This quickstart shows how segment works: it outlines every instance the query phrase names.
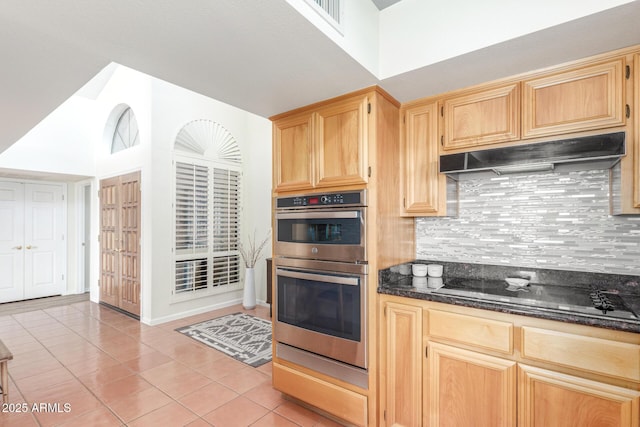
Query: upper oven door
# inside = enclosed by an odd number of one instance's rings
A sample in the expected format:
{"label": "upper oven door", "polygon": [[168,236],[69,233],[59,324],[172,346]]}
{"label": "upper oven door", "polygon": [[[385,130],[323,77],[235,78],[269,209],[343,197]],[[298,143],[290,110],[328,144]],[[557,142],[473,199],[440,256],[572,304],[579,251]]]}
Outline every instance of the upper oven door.
{"label": "upper oven door", "polygon": [[317,209],[309,210],[285,210],[276,212],[276,230],[275,253],[279,256],[345,262],[366,262],[366,234],[365,230],[366,214],[366,207],[352,208]]}

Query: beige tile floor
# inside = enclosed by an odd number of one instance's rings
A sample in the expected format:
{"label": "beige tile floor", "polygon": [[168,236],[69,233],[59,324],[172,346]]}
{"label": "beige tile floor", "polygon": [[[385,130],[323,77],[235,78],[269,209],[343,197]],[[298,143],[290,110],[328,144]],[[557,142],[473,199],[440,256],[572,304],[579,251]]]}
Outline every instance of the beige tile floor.
{"label": "beige tile floor", "polygon": [[[261,426],[338,426],[334,422],[287,400],[271,386],[271,362],[255,369],[178,333],[173,329],[234,312],[243,311],[269,319],[268,308],[260,307],[247,311],[238,305],[151,327],[113,310],[88,301],[17,314],[0,316],[0,337],[13,353],[14,359],[9,362],[10,386],[10,412],[0,412],[0,427],[57,426],[154,426],[216,426],[220,427]],[[26,407],[27,412],[15,412]]]}

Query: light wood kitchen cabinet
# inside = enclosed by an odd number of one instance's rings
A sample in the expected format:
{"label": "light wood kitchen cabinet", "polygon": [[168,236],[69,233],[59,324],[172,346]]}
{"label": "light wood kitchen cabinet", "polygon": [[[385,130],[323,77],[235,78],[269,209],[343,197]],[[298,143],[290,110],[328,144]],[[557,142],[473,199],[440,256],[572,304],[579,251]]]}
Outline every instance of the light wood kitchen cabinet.
{"label": "light wood kitchen cabinet", "polygon": [[363,184],[367,183],[367,145],[368,141],[367,126],[369,103],[367,95],[359,95],[352,98],[342,99],[320,107],[315,110],[295,113],[274,120],[273,125],[274,190],[280,192]]}
{"label": "light wood kitchen cabinet", "polygon": [[364,184],[367,182],[367,114],[369,103],[367,96],[362,96],[337,102],[318,111],[316,115],[317,117],[315,157],[318,173],[316,186],[323,187]]}
{"label": "light wood kitchen cabinet", "polygon": [[[409,261],[415,257],[415,230],[413,218],[402,217],[400,182],[400,103],[379,87],[371,87],[306,106],[271,117],[273,124],[273,197],[366,190],[366,237],[368,274],[360,285],[363,289],[362,321],[365,325],[364,336],[360,337],[366,344],[366,370],[347,365],[304,351],[286,351],[286,336],[281,343],[277,336],[273,341],[272,382],[275,389],[289,397],[306,403],[310,408],[331,415],[344,424],[372,427],[381,425],[383,421],[379,419],[379,343],[378,326],[382,321],[379,315],[376,287],[378,270]],[[421,385],[421,358],[416,358],[418,389]],[[273,300],[277,301],[276,275],[274,270]],[[421,413],[419,399],[416,407],[419,426]],[[303,153],[288,153],[300,146]],[[399,349],[399,357],[405,357],[404,349]],[[399,408],[398,415],[403,420],[404,415]]]}
{"label": "light wood kitchen cabinet", "polygon": [[[636,334],[439,303],[381,294],[382,323],[380,360],[381,364],[380,411],[386,414],[386,425],[415,425],[416,402],[421,402],[422,425],[431,427],[454,426],[509,426],[536,427],[553,425],[561,427],[588,426],[640,427],[640,337]],[[422,320],[422,337],[418,337],[420,317]],[[422,379],[422,389],[417,388],[417,377]],[[401,409],[407,416],[397,415]]]}
{"label": "light wood kitchen cabinet", "polygon": [[516,362],[433,342],[428,344],[428,372],[426,377],[428,380],[429,400],[424,402],[425,413],[428,417],[429,427],[458,426],[499,427],[510,427],[516,424]]}
{"label": "light wood kitchen cabinet", "polygon": [[556,372],[520,364],[518,368],[519,397],[518,418],[518,426],[523,427],[547,426],[566,427],[637,427],[640,422],[640,392]]}
{"label": "light wood kitchen cabinet", "polygon": [[386,426],[411,426],[420,427],[422,420],[422,403],[421,399],[422,377],[422,308],[410,305],[387,302],[383,308],[384,329],[381,344],[386,356],[384,381],[383,387],[385,398],[381,418]]}
{"label": "light wood kitchen cabinet", "polygon": [[446,97],[442,100],[441,114],[442,118],[442,134],[441,143],[443,151],[456,150],[512,141],[520,140],[520,83],[511,83],[501,86],[488,88],[471,92],[463,92],[457,95]]}
{"label": "light wood kitchen cabinet", "polygon": [[281,191],[288,191],[313,188],[315,181],[314,176],[313,143],[314,115],[306,112],[278,120],[273,123],[273,153],[275,170],[274,171],[274,186]]}
{"label": "light wood kitchen cabinet", "polygon": [[631,185],[632,189],[632,206],[637,210],[633,213],[640,213],[640,54],[635,54],[634,57],[633,100],[634,104],[634,131],[630,142],[631,148],[630,159],[626,161],[631,164],[628,169],[628,178],[632,181]]}
{"label": "light wood kitchen cabinet", "polygon": [[439,173],[438,122],[437,104],[432,102],[422,105],[414,106],[401,111],[401,117],[403,117],[401,143],[402,147],[403,199],[404,213],[408,216],[419,216],[442,215],[446,214],[446,176]]}
{"label": "light wood kitchen cabinet", "polygon": [[623,57],[614,60],[524,80],[523,85],[522,130],[523,138],[529,138],[620,126],[625,125],[625,99],[624,95],[625,77],[625,66]]}

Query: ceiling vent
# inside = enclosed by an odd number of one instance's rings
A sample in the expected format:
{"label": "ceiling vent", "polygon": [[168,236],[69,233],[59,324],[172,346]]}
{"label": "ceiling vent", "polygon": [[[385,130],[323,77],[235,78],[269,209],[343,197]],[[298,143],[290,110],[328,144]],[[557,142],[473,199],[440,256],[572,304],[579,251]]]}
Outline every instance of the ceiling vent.
{"label": "ceiling vent", "polygon": [[343,33],[342,26],[342,7],[341,0],[305,0],[315,11],[337,30],[342,34]]}

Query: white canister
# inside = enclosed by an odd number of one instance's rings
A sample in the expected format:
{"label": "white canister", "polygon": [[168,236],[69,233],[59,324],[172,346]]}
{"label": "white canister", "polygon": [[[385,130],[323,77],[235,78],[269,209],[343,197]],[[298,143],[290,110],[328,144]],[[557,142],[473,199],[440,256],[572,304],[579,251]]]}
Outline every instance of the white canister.
{"label": "white canister", "polygon": [[427,267],[428,272],[428,276],[433,277],[442,277],[443,271],[443,266],[438,264],[428,264]]}
{"label": "white canister", "polygon": [[401,264],[398,268],[399,273],[403,275],[407,275],[411,274],[411,266],[407,264]]}
{"label": "white canister", "polygon": [[427,276],[428,268],[429,267],[425,264],[412,264],[412,274],[417,277],[423,277]]}

